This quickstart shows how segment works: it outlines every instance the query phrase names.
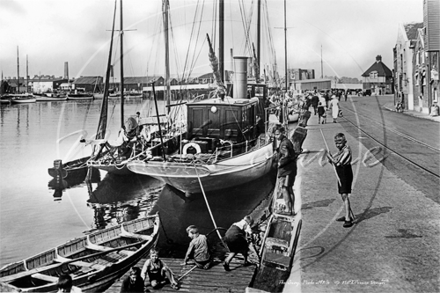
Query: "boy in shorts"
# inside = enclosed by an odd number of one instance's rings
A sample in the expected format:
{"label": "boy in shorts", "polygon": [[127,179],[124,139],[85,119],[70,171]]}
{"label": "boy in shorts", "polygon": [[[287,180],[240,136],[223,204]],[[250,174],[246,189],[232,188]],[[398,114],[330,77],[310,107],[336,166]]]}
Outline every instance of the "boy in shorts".
{"label": "boy in shorts", "polygon": [[349,195],[351,192],[353,177],[352,166],[351,168],[352,153],[350,148],[347,143],[344,133],[339,133],[334,136],[335,144],[339,151],[335,154],[331,155],[330,153],[327,153],[327,156],[329,163],[335,166],[336,171],[338,178],[338,190],[341,195],[345,208],[345,216],[337,219],[337,221],[344,221],[343,227],[347,228],[353,226],[354,217],[352,219],[352,213],[349,199]]}
{"label": "boy in shorts", "polygon": [[144,292],[149,292],[147,288],[150,285],[155,289],[159,288],[166,283],[170,282],[172,288],[178,290],[179,288],[178,282],[175,279],[173,274],[171,270],[158,256],[158,252],[152,248],[150,251],[150,258],[145,263],[142,269],[141,275],[144,279]]}

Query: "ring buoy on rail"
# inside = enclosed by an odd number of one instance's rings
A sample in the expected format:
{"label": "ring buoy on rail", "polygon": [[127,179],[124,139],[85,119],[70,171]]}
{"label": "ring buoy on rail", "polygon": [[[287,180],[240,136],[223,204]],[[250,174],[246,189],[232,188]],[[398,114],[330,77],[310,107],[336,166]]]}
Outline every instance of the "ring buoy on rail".
{"label": "ring buoy on rail", "polygon": [[199,144],[191,142],[192,143],[189,143],[185,144],[182,150],[182,153],[186,155],[188,150],[188,148],[192,147],[193,148],[195,149],[197,154],[200,153],[201,153],[201,148]]}

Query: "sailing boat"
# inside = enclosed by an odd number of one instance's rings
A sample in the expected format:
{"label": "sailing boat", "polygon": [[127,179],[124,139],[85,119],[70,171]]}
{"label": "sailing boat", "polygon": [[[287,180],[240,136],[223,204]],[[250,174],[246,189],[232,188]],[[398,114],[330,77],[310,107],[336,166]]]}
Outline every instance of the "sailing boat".
{"label": "sailing boat", "polygon": [[[132,173],[127,167],[127,163],[137,158],[151,158],[158,155],[165,155],[173,152],[179,147],[180,143],[181,132],[179,127],[175,128],[174,131],[169,130],[169,121],[166,117],[160,116],[156,108],[156,117],[149,117],[137,119],[130,117],[124,122],[124,98],[128,98],[127,94],[120,95],[121,111],[121,124],[126,132],[120,134],[117,140],[110,143],[107,141],[97,141],[101,146],[101,150],[106,149],[103,154],[100,150],[95,157],[87,162],[88,166],[105,171],[111,174],[122,175],[128,175]],[[122,93],[124,88],[123,63],[123,49],[122,32],[121,35],[121,54],[120,58],[121,76],[121,83],[120,88]],[[122,14],[122,6],[121,8],[121,17],[120,30],[123,31]],[[166,80],[170,80],[169,73],[167,73]],[[168,108],[169,110],[171,106],[168,99]],[[160,128],[163,127],[164,131]],[[170,95],[168,92],[169,99]]]}
{"label": "sailing boat", "polygon": [[[247,84],[247,57],[234,57],[235,69],[233,91],[233,97],[225,96],[226,91],[221,79],[221,73],[218,69],[218,63],[208,37],[210,59],[217,85],[217,90],[214,97],[204,100],[187,103],[187,130],[185,139],[181,141],[181,146],[177,153],[163,158],[136,160],[127,163],[128,169],[135,173],[150,176],[159,179],[181,191],[188,197],[192,195],[206,191],[212,191],[243,184],[259,178],[271,172],[274,153],[274,148],[272,139],[268,134],[277,121],[269,121],[264,108],[266,97],[266,84]],[[248,88],[251,94],[258,92],[263,93],[258,97],[248,97]]]}
{"label": "sailing boat", "polygon": [[20,84],[19,79],[20,81],[19,72],[19,49],[17,46],[17,86],[16,93],[12,95],[11,95],[10,99],[11,103],[34,103],[36,102],[36,98],[31,94],[27,93],[27,83],[26,86],[26,93],[22,94],[20,92]]}
{"label": "sailing boat", "polygon": [[[87,163],[91,158],[93,156],[89,156],[67,162],[63,164],[61,160],[54,160],[54,167],[48,168],[48,172],[50,176],[54,177],[59,183],[63,179],[67,180],[68,176],[72,178],[79,177],[86,177],[88,171],[88,167]],[[95,139],[98,140],[102,140],[105,136],[107,125],[107,112],[108,106],[109,84],[109,80],[111,67],[111,63],[115,22],[116,10],[116,1],[115,6],[112,29],[108,61],[106,75],[106,79],[104,89],[104,94],[101,106],[101,114]],[[102,153],[102,149],[99,149],[98,154]],[[81,142],[86,142],[85,139],[81,139]]]}

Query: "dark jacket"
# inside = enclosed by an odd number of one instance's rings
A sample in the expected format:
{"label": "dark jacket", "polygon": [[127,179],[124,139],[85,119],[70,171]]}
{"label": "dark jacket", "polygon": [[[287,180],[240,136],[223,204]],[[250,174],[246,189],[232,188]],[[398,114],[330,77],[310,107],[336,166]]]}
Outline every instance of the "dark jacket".
{"label": "dark jacket", "polygon": [[319,102],[319,100],[318,96],[314,95],[311,100],[312,105],[313,107],[317,107]]}
{"label": "dark jacket", "polygon": [[292,143],[287,137],[283,135],[278,150],[278,177],[283,177],[288,175],[294,172],[296,172],[296,167],[297,169],[296,162],[297,154],[295,153],[294,148]]}
{"label": "dark jacket", "polygon": [[120,293],[133,293],[137,292],[141,293],[144,292],[144,284],[143,280],[141,276],[138,276],[135,283],[133,285],[131,282],[130,277],[126,277],[121,284]]}

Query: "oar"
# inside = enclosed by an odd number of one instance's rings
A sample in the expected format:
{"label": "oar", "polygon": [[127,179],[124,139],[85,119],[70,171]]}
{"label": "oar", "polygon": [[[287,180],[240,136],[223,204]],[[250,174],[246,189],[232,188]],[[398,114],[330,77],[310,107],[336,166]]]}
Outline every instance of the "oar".
{"label": "oar", "polygon": [[18,278],[20,278],[52,269],[60,266],[64,264],[68,264],[74,262],[83,260],[89,258],[103,255],[112,252],[132,247],[143,243],[147,241],[145,240],[138,242],[127,245],[92,254],[86,255],[75,259],[71,259],[54,264],[29,270],[24,272],[8,276],[2,277],[0,278],[0,282],[9,282]]}
{"label": "oar", "polygon": [[197,268],[197,265],[194,265],[192,268],[187,271],[177,279],[178,282],[182,279],[192,271],[196,268]]}

